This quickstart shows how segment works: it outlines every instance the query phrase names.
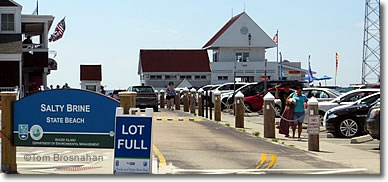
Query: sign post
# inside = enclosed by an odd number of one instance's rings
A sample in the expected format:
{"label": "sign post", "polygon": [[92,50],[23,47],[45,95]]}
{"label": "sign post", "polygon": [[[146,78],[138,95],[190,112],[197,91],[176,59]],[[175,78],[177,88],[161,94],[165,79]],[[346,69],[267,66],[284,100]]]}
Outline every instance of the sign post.
{"label": "sign post", "polygon": [[313,96],[308,102],[309,121],[308,124],[308,150],[311,151],[319,151],[319,140],[320,126],[320,122],[318,108],[318,102]]}
{"label": "sign post", "polygon": [[145,115],[141,115],[140,112],[136,112],[136,115],[131,115],[132,110],[140,111],[137,109],[131,109],[129,116],[123,112],[123,108],[117,108],[116,113],[115,137],[114,158],[114,174],[135,173],[146,174],[150,174],[152,170],[152,125],[153,108],[147,108]]}
{"label": "sign post", "polygon": [[13,143],[12,129],[13,127],[13,117],[12,113],[13,108],[12,106],[15,101],[16,101],[17,97],[17,93],[15,92],[0,92],[0,96],[1,98],[2,104],[1,123],[2,126],[1,131],[2,136],[1,149],[1,168],[2,172],[9,174],[13,173],[17,173],[16,152],[16,147]]}

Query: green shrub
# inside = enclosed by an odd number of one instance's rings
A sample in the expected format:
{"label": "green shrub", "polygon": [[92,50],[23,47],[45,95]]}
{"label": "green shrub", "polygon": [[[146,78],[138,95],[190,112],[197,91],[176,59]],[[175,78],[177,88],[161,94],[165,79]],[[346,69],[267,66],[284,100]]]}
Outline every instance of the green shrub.
{"label": "green shrub", "polygon": [[256,137],[260,136],[260,132],[254,132],[252,133],[254,136],[258,136]]}

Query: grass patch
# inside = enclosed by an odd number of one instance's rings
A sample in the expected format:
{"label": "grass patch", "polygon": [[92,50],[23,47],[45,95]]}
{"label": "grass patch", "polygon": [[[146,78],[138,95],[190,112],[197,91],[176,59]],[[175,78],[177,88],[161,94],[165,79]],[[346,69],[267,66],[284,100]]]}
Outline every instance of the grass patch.
{"label": "grass patch", "polygon": [[229,123],[225,123],[225,126],[230,127],[230,124]]}
{"label": "grass patch", "polygon": [[283,141],[281,144],[285,144]]}
{"label": "grass patch", "polygon": [[239,128],[238,130],[242,132],[245,132],[247,130]]}
{"label": "grass patch", "polygon": [[294,147],[296,146],[292,144],[291,144],[287,146]]}
{"label": "grass patch", "polygon": [[260,136],[260,132],[254,132],[252,133],[254,136],[258,136],[256,137]]}
{"label": "grass patch", "polygon": [[272,140],[273,142],[277,142],[280,141],[276,138],[273,138]]}

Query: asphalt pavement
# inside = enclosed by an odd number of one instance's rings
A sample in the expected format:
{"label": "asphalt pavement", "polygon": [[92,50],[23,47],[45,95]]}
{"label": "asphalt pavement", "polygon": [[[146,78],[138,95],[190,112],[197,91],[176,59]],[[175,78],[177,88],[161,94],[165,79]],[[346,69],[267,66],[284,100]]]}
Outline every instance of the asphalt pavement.
{"label": "asphalt pavement", "polygon": [[[283,145],[257,137],[243,130],[237,130],[229,126],[179,111],[169,111],[161,109],[162,112],[155,113],[155,118],[170,118],[154,122],[154,142],[166,161],[165,165],[159,165],[159,174],[270,174],[274,173],[289,174],[336,173],[344,173],[348,174],[357,170],[357,174],[364,173],[364,169],[349,168],[341,164],[320,159],[313,154],[293,147]],[[201,120],[185,121],[176,120],[173,118],[201,118]]]}

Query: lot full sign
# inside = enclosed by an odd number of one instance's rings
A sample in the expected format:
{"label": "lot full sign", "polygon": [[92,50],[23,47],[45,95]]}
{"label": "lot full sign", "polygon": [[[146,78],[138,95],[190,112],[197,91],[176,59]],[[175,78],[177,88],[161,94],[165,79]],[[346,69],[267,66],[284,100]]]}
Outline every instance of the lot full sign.
{"label": "lot full sign", "polygon": [[14,123],[13,127],[14,139],[14,144],[18,146],[34,146],[49,147],[53,146],[58,147],[114,148],[114,133],[115,109],[119,106],[119,102],[98,93],[83,90],[71,89],[57,89],[37,93],[15,102],[14,107]]}
{"label": "lot full sign", "polygon": [[152,136],[152,117],[133,116],[127,115],[117,115],[116,118],[115,146],[114,157],[115,155],[114,164],[114,173],[151,173],[151,162]]}

